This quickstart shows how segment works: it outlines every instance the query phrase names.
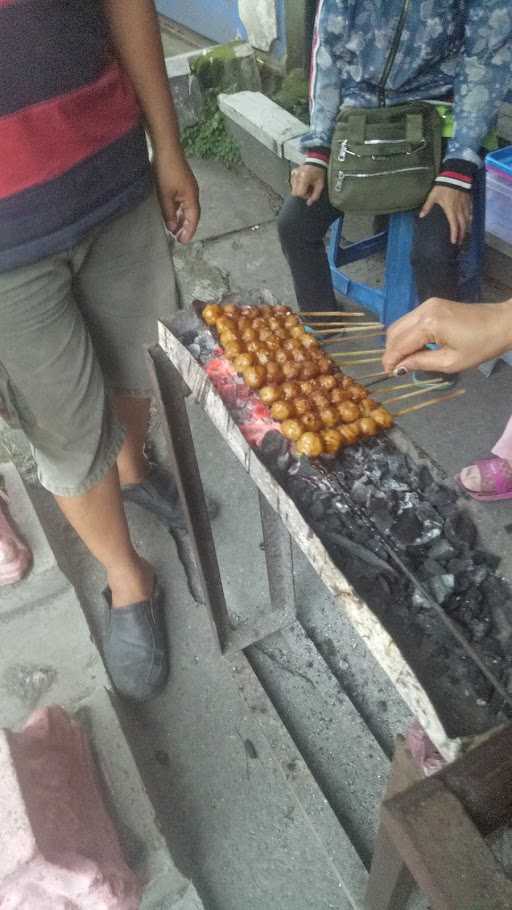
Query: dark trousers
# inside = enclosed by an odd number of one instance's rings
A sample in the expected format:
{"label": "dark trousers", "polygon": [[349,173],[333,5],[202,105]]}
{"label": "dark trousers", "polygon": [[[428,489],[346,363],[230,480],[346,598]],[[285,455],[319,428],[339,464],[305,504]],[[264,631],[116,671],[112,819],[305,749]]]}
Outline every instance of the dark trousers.
{"label": "dark trousers", "polygon": [[[280,213],[278,223],[279,234],[282,248],[291,270],[299,308],[303,310],[333,310],[337,308],[324,239],[329,228],[340,216],[340,212],[330,204],[326,190],[320,200],[310,207],[301,199],[290,197],[286,200]],[[430,214],[422,220],[418,216],[415,221],[413,246],[411,258],[420,302],[432,297],[440,297],[456,301],[458,293],[458,261],[460,248],[450,242],[450,230],[448,221],[441,207],[436,204]]]}

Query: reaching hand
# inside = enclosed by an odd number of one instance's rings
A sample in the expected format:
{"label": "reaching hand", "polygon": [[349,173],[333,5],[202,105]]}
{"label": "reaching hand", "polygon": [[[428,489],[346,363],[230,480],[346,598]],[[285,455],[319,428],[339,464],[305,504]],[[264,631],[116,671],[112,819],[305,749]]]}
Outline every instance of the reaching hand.
{"label": "reaching hand", "polygon": [[452,244],[461,245],[469,229],[472,218],[472,198],[470,193],[444,186],[434,186],[429,195],[420,213],[420,219],[428,215],[435,204],[439,205],[444,211],[450,226],[450,239]]}
{"label": "reaching hand", "polygon": [[303,165],[291,171],[291,182],[292,196],[300,198],[306,201],[308,206],[311,206],[319,200],[326,185],[326,170],[322,167],[311,165]]}
{"label": "reaching hand", "polygon": [[[394,324],[389,330],[383,362],[385,371],[399,373],[420,370],[449,373],[455,373],[492,359],[512,348],[512,300],[505,303],[491,304],[462,304],[436,298],[432,298]],[[424,350],[428,343],[435,343],[440,346],[437,350]]]}
{"label": "reaching hand", "polygon": [[157,182],[157,190],[164,220],[168,229],[180,244],[186,244],[192,240],[196,232],[200,218],[199,189],[195,178],[188,164],[185,159],[177,156],[166,156],[156,155],[154,164]]}

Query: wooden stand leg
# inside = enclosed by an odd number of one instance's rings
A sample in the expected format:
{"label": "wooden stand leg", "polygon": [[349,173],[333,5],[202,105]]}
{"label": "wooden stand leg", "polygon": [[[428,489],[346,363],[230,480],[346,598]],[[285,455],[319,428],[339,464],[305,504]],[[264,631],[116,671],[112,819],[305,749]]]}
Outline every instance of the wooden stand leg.
{"label": "wooden stand leg", "polygon": [[[376,847],[371,868],[365,907],[369,910],[405,910],[409,899],[416,887],[414,880],[402,859],[382,821],[381,822],[377,838]],[[424,778],[422,773],[415,764],[402,738],[398,737],[385,799],[391,798]]]}

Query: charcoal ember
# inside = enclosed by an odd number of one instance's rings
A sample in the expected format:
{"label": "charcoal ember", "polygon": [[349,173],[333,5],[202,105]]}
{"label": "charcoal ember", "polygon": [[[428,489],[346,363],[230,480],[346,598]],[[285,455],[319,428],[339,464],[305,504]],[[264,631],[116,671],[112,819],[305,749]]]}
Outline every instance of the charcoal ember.
{"label": "charcoal ember", "polygon": [[180,335],[180,339],[183,345],[188,348],[196,342],[197,334],[195,330],[189,330]]}
{"label": "charcoal ember", "polygon": [[427,609],[431,609],[431,603],[421,592],[416,590],[413,594],[411,600],[411,611],[413,614],[417,614],[421,611]]}
{"label": "charcoal ember", "polygon": [[509,587],[505,580],[495,575],[489,575],[481,585],[481,590],[482,594],[490,606],[499,606],[511,604],[512,598],[511,592]]}
{"label": "charcoal ember", "polygon": [[492,627],[492,623],[490,618],[482,618],[473,622],[471,629],[471,637],[473,641],[480,642],[490,634]]}
{"label": "charcoal ember", "polygon": [[352,513],[352,511],[348,503],[338,497],[335,497],[332,502],[332,509],[339,515],[344,517]]}
{"label": "charcoal ember", "polygon": [[425,525],[438,527],[442,530],[443,524],[443,519],[436,510],[430,503],[424,502],[417,507],[417,513],[418,517]]}
{"label": "charcoal ember", "polygon": [[433,478],[430,470],[427,465],[420,465],[417,471],[416,480],[418,485],[422,491],[426,491],[433,483]]}
{"label": "charcoal ember", "polygon": [[288,443],[281,433],[275,430],[272,430],[265,434],[259,450],[260,455],[265,464],[275,461],[281,455],[288,450]]}
{"label": "charcoal ember", "polygon": [[446,562],[454,558],[457,552],[447,539],[443,537],[434,543],[430,549],[430,555],[432,558],[441,562]]}
{"label": "charcoal ember", "polygon": [[276,467],[279,472],[284,475],[287,473],[290,466],[292,462],[292,456],[289,450],[279,455],[276,461]]}
{"label": "charcoal ember", "polygon": [[288,491],[294,501],[301,509],[307,513],[313,501],[316,492],[312,487],[305,483],[302,478],[294,477],[290,477],[287,484]]}
{"label": "charcoal ember", "polygon": [[422,579],[426,579],[445,574],[445,569],[441,564],[431,557],[424,561],[419,571],[420,577]]}
{"label": "charcoal ember", "polygon": [[462,573],[465,572],[470,574],[474,567],[473,560],[461,557],[457,557],[449,561],[447,565],[448,571],[454,574]]}
{"label": "charcoal ember", "polygon": [[377,528],[384,533],[390,530],[394,520],[392,510],[392,504],[389,498],[380,494],[373,494],[370,498],[368,507]]}
{"label": "charcoal ember", "polygon": [[453,593],[455,584],[455,579],[453,575],[449,574],[445,574],[432,577],[427,584],[428,589],[437,603],[442,606],[449,596]]}
{"label": "charcoal ember", "polygon": [[368,487],[364,481],[358,480],[353,484],[352,489],[352,497],[355,503],[359,505],[367,506],[368,502],[371,492],[371,488]]}
{"label": "charcoal ember", "polygon": [[496,571],[501,563],[501,557],[495,554],[479,549],[475,549],[472,554],[475,564],[485,566],[492,571]]}
{"label": "charcoal ember", "polygon": [[512,642],[512,611],[510,607],[502,604],[496,604],[491,607],[491,612],[495,634],[502,647],[508,650]]}
{"label": "charcoal ember", "polygon": [[411,485],[413,472],[412,464],[408,458],[408,457],[399,453],[392,453],[387,456],[388,468],[390,476],[394,477],[398,481]]}
{"label": "charcoal ember", "polygon": [[424,490],[425,496],[429,503],[444,514],[446,510],[450,511],[453,507],[457,499],[457,495],[455,491],[446,486],[438,484],[434,482]]}
{"label": "charcoal ember", "polygon": [[460,550],[463,544],[472,547],[476,544],[477,536],[477,530],[470,516],[461,511],[447,519],[444,525],[444,533],[448,540]]}
{"label": "charcoal ember", "polygon": [[416,509],[419,507],[421,500],[419,494],[415,491],[409,490],[401,499],[401,509]]}
{"label": "charcoal ember", "polygon": [[413,509],[407,509],[399,513],[392,526],[391,531],[392,537],[404,548],[414,544],[422,530],[422,526]]}
{"label": "charcoal ember", "polygon": [[332,503],[332,495],[329,493],[325,493],[321,494],[317,494],[310,505],[309,509],[312,520],[319,522],[326,517],[327,513],[330,511]]}
{"label": "charcoal ember", "polygon": [[488,575],[488,569],[484,564],[479,566],[475,566],[472,572],[472,581],[475,586],[478,587],[481,585]]}

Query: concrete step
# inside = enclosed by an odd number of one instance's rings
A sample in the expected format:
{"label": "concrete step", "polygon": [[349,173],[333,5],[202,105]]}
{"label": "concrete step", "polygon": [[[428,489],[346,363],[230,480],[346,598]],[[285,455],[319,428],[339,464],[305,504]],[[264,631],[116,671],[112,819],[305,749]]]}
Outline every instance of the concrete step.
{"label": "concrete step", "polygon": [[34,555],[34,566],[31,575],[17,585],[1,589],[0,606],[0,727],[19,728],[35,708],[58,703],[68,712],[76,714],[88,730],[105,786],[106,798],[120,833],[130,865],[147,883],[141,910],[201,910],[203,905],[193,885],[177,870],[159,826],[153,806],[141,778],[108,691],[109,683],[101,657],[93,641],[74,589],[61,571],[23,483],[13,466],[2,464],[0,473],[6,481],[10,499],[10,509],[20,531],[29,544]]}

